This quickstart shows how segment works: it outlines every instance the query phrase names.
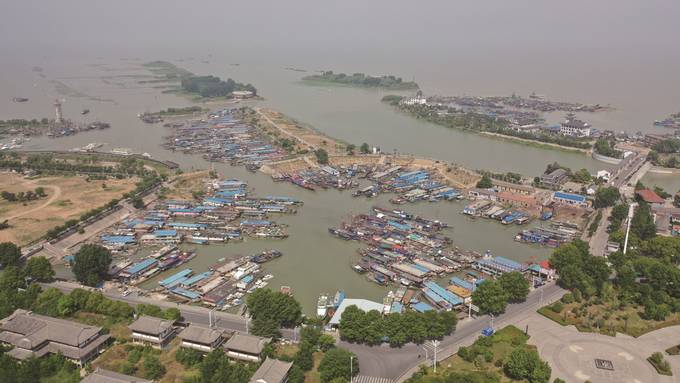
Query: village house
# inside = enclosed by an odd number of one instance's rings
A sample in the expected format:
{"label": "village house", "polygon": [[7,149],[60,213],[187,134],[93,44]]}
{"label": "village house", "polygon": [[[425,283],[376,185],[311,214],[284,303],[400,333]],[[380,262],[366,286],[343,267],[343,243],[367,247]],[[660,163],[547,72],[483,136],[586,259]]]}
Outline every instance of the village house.
{"label": "village house", "polygon": [[494,189],[500,192],[508,192],[517,194],[530,195],[535,192],[535,188],[531,186],[526,185],[518,184],[492,179],[492,182]]}
{"label": "village house", "polygon": [[293,363],[281,361],[274,359],[268,357],[262,364],[254,374],[249,381],[249,383],[288,383],[288,375]]}
{"label": "village house", "polygon": [[139,343],[162,349],[165,348],[173,337],[175,333],[174,321],[171,321],[148,316],[141,316],[128,326],[132,333],[132,338],[134,343]]}
{"label": "village house", "polygon": [[549,173],[541,175],[540,180],[540,184],[544,187],[554,190],[559,190],[562,186],[568,179],[568,174],[563,168],[559,168]]}
{"label": "village house", "polygon": [[583,207],[588,207],[588,202],[585,196],[577,194],[568,193],[562,192],[554,192],[552,200],[556,203],[562,205],[576,206]]}
{"label": "village house", "polygon": [[85,377],[80,383],[153,383],[153,381],[148,380],[139,378],[132,376],[126,375],[111,371],[99,368],[98,367],[95,371]]}
{"label": "village house", "polygon": [[59,354],[79,365],[83,365],[94,358],[105,349],[107,342],[111,337],[107,334],[103,334],[101,327],[86,325],[71,321],[35,314],[29,311],[18,309],[12,314],[3,320],[0,329],[0,343],[15,347],[6,353],[10,357],[21,360],[25,360],[33,357],[38,358],[50,353]]}
{"label": "village house", "polygon": [[216,329],[195,324],[191,324],[180,332],[178,336],[181,340],[181,347],[189,348],[203,352],[208,353],[216,349],[221,345],[224,339],[223,332]]}
{"label": "village house", "polygon": [[649,189],[644,189],[636,191],[636,195],[641,199],[649,204],[653,207],[659,207],[664,206],[665,200],[653,191]]}
{"label": "village house", "polygon": [[265,346],[271,342],[271,338],[265,338],[247,334],[235,333],[223,346],[228,357],[234,359],[250,362],[261,362],[261,355]]}

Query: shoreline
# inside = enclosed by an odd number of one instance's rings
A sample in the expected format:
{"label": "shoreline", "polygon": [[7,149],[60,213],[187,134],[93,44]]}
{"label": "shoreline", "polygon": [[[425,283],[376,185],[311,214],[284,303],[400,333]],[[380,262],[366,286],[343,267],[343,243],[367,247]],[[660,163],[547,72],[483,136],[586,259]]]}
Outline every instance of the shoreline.
{"label": "shoreline", "polygon": [[[470,133],[478,135],[516,143],[543,149],[559,150],[565,152],[581,153],[587,156],[593,154],[593,148],[587,149],[567,146],[551,143],[527,139],[519,137],[505,135],[497,133],[482,131],[467,129],[460,127],[450,127],[438,124],[434,122],[424,119],[424,121],[442,128],[453,129],[466,133]],[[389,106],[393,107],[398,113],[402,113],[411,118],[416,118],[414,115],[395,106],[388,103]]]}

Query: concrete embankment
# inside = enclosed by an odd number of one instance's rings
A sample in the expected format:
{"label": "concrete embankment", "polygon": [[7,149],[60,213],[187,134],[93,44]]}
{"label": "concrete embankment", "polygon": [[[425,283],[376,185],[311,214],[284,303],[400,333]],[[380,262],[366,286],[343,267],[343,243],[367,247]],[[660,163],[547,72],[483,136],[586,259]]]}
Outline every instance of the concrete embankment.
{"label": "concrete embankment", "polygon": [[613,165],[618,165],[622,160],[622,159],[611,157],[605,156],[597,153],[593,151],[592,154],[592,158],[598,161]]}

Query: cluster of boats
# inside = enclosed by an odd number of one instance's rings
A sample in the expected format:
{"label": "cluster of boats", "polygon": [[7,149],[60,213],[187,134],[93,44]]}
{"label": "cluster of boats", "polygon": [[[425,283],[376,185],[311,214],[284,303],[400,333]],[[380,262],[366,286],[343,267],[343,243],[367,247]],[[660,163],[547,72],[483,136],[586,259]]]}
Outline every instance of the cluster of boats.
{"label": "cluster of boats", "polygon": [[274,144],[269,137],[264,134],[255,127],[240,120],[236,115],[237,111],[233,109],[226,109],[211,114],[205,119],[188,121],[181,125],[173,125],[174,134],[166,138],[165,148],[172,150],[179,150],[190,154],[202,153],[205,159],[216,162],[227,162],[233,165],[244,165],[248,170],[255,171],[265,162],[281,160],[287,157],[286,151],[279,146]]}
{"label": "cluster of boats", "polygon": [[400,210],[392,210],[374,207],[372,214],[361,214],[353,217],[351,222],[345,223],[340,228],[329,228],[329,233],[346,240],[356,240],[368,244],[367,248],[358,250],[362,261],[353,265],[353,269],[360,273],[367,273],[370,279],[378,284],[385,285],[395,282],[404,285],[418,285],[428,278],[460,270],[471,259],[475,258],[456,250],[449,249],[451,239],[439,233],[449,226],[441,221],[421,218]]}
{"label": "cluster of boats", "polygon": [[496,204],[489,200],[477,200],[468,205],[463,209],[462,213],[474,217],[481,217],[499,221],[503,224],[507,225],[512,224],[516,224],[520,225],[528,223],[531,219],[530,215],[524,212],[514,209],[509,209]]}

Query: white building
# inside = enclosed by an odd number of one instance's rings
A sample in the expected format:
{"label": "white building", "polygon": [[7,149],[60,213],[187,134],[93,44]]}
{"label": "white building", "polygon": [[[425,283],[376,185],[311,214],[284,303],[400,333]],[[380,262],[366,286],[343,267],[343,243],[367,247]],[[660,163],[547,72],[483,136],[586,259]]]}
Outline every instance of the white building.
{"label": "white building", "polygon": [[611,177],[611,173],[609,171],[605,170],[599,170],[596,174],[596,178],[600,178],[607,182],[609,181]]}
{"label": "white building", "polygon": [[576,118],[574,114],[571,113],[567,115],[567,119],[560,125],[560,134],[567,136],[581,138],[590,137],[591,133],[591,128],[589,124]]}

